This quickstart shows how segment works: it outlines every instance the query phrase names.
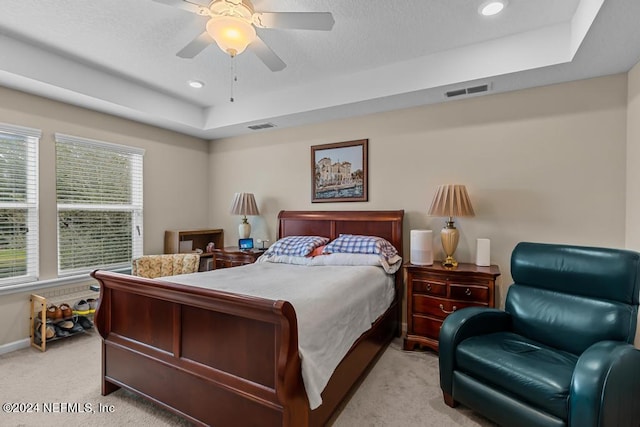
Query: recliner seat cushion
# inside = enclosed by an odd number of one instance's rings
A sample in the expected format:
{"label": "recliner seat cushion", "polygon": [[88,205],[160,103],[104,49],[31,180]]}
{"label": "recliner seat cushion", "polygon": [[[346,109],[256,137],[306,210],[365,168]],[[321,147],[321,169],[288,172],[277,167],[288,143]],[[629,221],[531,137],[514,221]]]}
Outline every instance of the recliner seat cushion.
{"label": "recliner seat cushion", "polygon": [[568,419],[568,398],[572,376],[578,357],[570,353],[554,349],[522,336],[509,332],[500,332],[468,338],[459,344],[455,353],[457,369],[473,377],[492,384],[512,395],[564,420]]}

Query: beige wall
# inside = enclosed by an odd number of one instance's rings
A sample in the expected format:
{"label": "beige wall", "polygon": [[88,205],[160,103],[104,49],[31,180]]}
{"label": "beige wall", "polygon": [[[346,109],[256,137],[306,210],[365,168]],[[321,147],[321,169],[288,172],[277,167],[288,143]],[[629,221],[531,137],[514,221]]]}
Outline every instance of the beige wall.
{"label": "beige wall", "polygon": [[[40,268],[40,279],[54,279],[57,273],[56,240],[55,152],[54,135],[57,132],[145,149],[144,164],[144,253],[162,253],[164,230],[181,227],[208,227],[207,199],[209,190],[207,153],[208,145],[206,141],[39,97],[0,87],[0,122],[41,129],[42,133],[39,148],[39,166]],[[27,337],[29,292],[0,296],[0,346]]]}
{"label": "beige wall", "polygon": [[[384,113],[296,128],[263,132],[245,136],[213,141],[210,148],[210,181],[217,184],[210,187],[210,224],[225,228],[227,245],[236,243],[238,219],[227,212],[235,191],[255,192],[261,215],[249,218],[253,225],[252,238],[276,238],[276,217],[279,210],[398,209],[405,209],[405,255],[409,252],[409,229],[422,228],[438,230],[444,225],[444,219],[427,217],[426,211],[438,184],[455,183],[467,185],[476,214],[475,218],[462,218],[455,220],[462,237],[455,257],[460,261],[473,262],[477,238],[491,238],[491,262],[498,264],[503,274],[500,283],[499,301],[504,300],[506,286],[511,282],[509,264],[511,250],[518,241],[533,241],[623,247],[625,242],[625,197],[627,76],[623,74],[600,78]],[[369,138],[369,203],[310,203],[310,145]]]}
{"label": "beige wall", "polygon": [[[455,221],[462,235],[456,256],[462,262],[473,261],[476,237],[491,238],[491,260],[502,268],[500,302],[510,281],[509,260],[513,245],[522,240],[620,247],[625,245],[626,179],[626,153],[640,147],[638,127],[627,126],[627,115],[639,117],[638,66],[628,75],[619,75],[353,118],[292,129],[270,131],[210,142],[208,150],[205,141],[6,89],[0,87],[0,121],[42,129],[40,177],[41,277],[55,278],[56,227],[53,132],[59,132],[138,147],[146,149],[144,172],[145,253],[160,253],[165,228],[224,227],[227,244],[236,243],[238,218],[227,213],[234,191],[255,192],[262,215],[249,218],[255,227],[251,237],[276,239],[276,215],[280,209],[405,209],[405,251],[408,255],[410,228],[441,229],[444,220],[425,215],[437,184],[466,183],[477,215]],[[310,145],[369,138],[369,203],[310,203]],[[0,346],[28,337],[28,293],[0,296]],[[626,133],[636,136],[627,143]],[[626,233],[628,247],[632,233]]]}
{"label": "beige wall", "polygon": [[627,122],[627,167],[626,194],[627,198],[626,223],[626,247],[635,250],[640,250],[640,62],[628,74],[628,99]]}

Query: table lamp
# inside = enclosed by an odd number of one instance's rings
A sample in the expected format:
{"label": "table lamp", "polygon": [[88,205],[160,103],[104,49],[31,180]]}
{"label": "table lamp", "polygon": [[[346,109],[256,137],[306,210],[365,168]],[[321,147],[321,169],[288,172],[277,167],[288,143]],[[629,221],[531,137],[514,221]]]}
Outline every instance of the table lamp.
{"label": "table lamp", "polygon": [[433,216],[449,217],[445,227],[441,231],[441,240],[446,259],[442,261],[442,265],[447,268],[453,268],[457,267],[458,263],[453,257],[459,241],[459,231],[455,228],[453,218],[460,216],[475,216],[465,185],[440,185],[437,190],[427,214]]}
{"label": "table lamp", "polygon": [[251,231],[251,226],[247,220],[247,215],[259,215],[259,213],[253,193],[235,193],[232,205],[230,211],[231,214],[243,216],[242,221],[238,228],[239,234],[239,238],[246,238],[250,237]]}

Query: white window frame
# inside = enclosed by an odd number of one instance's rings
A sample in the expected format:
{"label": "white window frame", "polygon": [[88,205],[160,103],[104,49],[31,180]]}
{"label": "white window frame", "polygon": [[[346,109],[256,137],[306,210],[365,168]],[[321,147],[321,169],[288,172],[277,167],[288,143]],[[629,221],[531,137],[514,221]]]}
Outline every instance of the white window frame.
{"label": "white window frame", "polygon": [[72,269],[62,269],[60,259],[60,232],[59,227],[61,211],[70,210],[101,211],[117,210],[122,211],[129,211],[133,212],[131,233],[132,239],[131,246],[132,258],[140,257],[143,253],[143,184],[142,180],[143,172],[143,158],[145,150],[137,148],[101,141],[58,133],[55,133],[55,139],[56,145],[61,144],[77,145],[126,154],[129,158],[132,167],[131,192],[131,204],[90,204],[60,203],[56,200],[58,216],[56,230],[57,228],[58,277],[64,277],[87,273],[96,269],[119,270],[125,267],[130,267],[131,259],[121,263],[106,265],[95,265]]}
{"label": "white window frame", "polygon": [[26,202],[4,202],[0,201],[0,209],[27,209],[27,225],[28,229],[25,249],[27,262],[26,267],[26,274],[4,278],[0,278],[0,290],[11,285],[15,285],[37,281],[39,274],[39,249],[38,186],[38,155],[39,141],[41,137],[41,130],[2,123],[0,123],[0,132],[28,143],[27,152],[27,198]]}

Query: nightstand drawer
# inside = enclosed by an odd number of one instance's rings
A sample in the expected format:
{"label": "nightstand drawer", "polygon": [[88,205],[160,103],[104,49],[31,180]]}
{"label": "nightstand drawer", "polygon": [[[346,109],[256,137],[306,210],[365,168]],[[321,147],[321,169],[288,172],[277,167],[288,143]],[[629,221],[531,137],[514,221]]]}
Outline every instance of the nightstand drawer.
{"label": "nightstand drawer", "polygon": [[471,301],[488,302],[489,292],[488,286],[473,285],[461,284],[455,284],[451,283],[450,286],[450,295],[451,299],[464,300]]}
{"label": "nightstand drawer", "polygon": [[427,294],[434,295],[446,296],[446,284],[442,282],[438,282],[431,280],[427,280],[419,277],[412,280],[413,288],[413,293],[423,293]]}
{"label": "nightstand drawer", "polygon": [[439,332],[442,325],[442,320],[435,319],[418,315],[413,315],[412,317],[413,329],[412,333],[418,335],[435,338],[436,340],[439,335]]}
{"label": "nightstand drawer", "polygon": [[459,309],[466,307],[478,305],[478,303],[468,302],[457,300],[452,300],[421,295],[413,295],[412,303],[413,313],[418,314],[425,314],[444,319],[449,314]]}

